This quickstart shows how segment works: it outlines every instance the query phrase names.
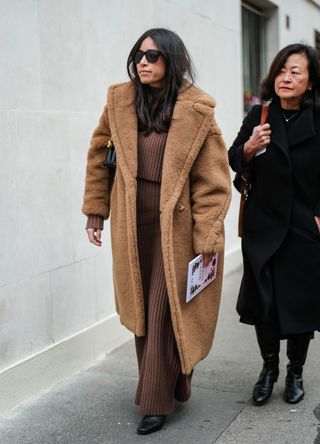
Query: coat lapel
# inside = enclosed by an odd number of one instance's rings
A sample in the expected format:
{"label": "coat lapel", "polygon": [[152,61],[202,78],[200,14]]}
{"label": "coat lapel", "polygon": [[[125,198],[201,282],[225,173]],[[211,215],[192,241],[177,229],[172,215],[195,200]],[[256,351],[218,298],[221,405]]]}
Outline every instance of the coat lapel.
{"label": "coat lapel", "polygon": [[299,144],[303,141],[316,135],[313,116],[313,108],[310,107],[302,111],[290,128],[287,131],[281,109],[279,105],[271,102],[268,114],[267,122],[270,123],[272,133],[271,136],[271,141],[280,148],[283,153],[289,158],[289,148]]}
{"label": "coat lapel", "polygon": [[301,113],[297,118],[291,127],[288,132],[288,139],[290,148],[301,143],[303,141],[316,135],[314,124],[313,113],[313,108],[309,107],[301,112]]}
{"label": "coat lapel", "polygon": [[111,132],[116,151],[117,159],[117,164],[123,172],[124,180],[135,180],[137,173],[137,121],[135,112],[134,101],[135,90],[132,82],[127,83],[113,86],[114,87],[109,88],[108,101],[108,113]]}
{"label": "coat lapel", "polygon": [[[198,102],[196,104],[194,100],[187,94],[193,91],[187,90],[179,95],[174,109],[172,121],[168,135],[164,156],[163,165],[160,204],[160,211],[164,209],[168,202],[172,200],[172,204],[175,204],[187,179],[193,164],[204,142],[213,118],[213,103],[205,104]],[[195,90],[192,86],[189,90]]]}
{"label": "coat lapel", "polygon": [[[194,86],[183,90],[178,96],[173,114],[172,122],[169,131],[164,155],[161,190],[160,209],[162,210],[172,195],[177,199],[186,180],[193,164],[208,132],[213,116],[213,110],[214,102],[208,97],[198,100],[194,99],[199,96],[199,91]],[[124,180],[132,182],[137,178],[137,122],[134,105],[135,90],[132,81],[124,84],[116,85],[109,88],[108,101],[108,114],[112,137],[116,148],[117,164],[123,173]]]}
{"label": "coat lapel", "polygon": [[289,157],[289,151],[288,136],[283,116],[280,108],[277,103],[272,102],[269,107],[268,116],[266,122],[270,124],[271,130],[271,142],[279,148],[288,159]]}

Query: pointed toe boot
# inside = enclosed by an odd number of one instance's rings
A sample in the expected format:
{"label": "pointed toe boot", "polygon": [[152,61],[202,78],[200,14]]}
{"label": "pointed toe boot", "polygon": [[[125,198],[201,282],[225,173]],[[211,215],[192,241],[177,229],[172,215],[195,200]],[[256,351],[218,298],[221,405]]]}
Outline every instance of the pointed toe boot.
{"label": "pointed toe boot", "polygon": [[271,324],[271,326],[265,325],[256,325],[255,327],[257,339],[263,361],[263,368],[253,389],[252,400],[255,405],[260,406],[266,403],[271,396],[274,384],[277,380],[279,375],[279,362],[280,340],[278,329]]}
{"label": "pointed toe boot", "polygon": [[264,366],[254,387],[252,396],[252,400],[255,405],[260,406],[265,404],[271,396],[273,389],[274,383],[277,382],[279,374],[279,369],[278,364],[279,362],[277,353],[276,355],[271,354],[266,356],[265,357]]}
{"label": "pointed toe boot", "polygon": [[302,379],[303,367],[306,360],[310,339],[310,334],[303,334],[299,335],[294,335],[287,340],[287,355],[289,359],[289,362],[287,366],[287,375],[285,383],[285,388],[283,396],[285,401],[290,404],[295,404],[301,401],[304,397],[303,378]]}
{"label": "pointed toe boot", "polygon": [[288,372],[285,383],[285,390],[283,395],[285,402],[289,403],[290,404],[294,404],[298,403],[303,400],[304,396],[302,373],[294,373],[290,371],[288,371]]}

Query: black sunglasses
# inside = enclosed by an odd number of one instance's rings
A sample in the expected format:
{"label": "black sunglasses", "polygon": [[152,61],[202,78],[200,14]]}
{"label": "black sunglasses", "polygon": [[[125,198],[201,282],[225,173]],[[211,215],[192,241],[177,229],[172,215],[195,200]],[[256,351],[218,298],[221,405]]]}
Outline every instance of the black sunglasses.
{"label": "black sunglasses", "polygon": [[146,51],[138,50],[135,54],[133,60],[134,64],[139,64],[142,59],[144,55],[149,63],[156,63],[162,53],[158,50],[153,50],[151,49]]}

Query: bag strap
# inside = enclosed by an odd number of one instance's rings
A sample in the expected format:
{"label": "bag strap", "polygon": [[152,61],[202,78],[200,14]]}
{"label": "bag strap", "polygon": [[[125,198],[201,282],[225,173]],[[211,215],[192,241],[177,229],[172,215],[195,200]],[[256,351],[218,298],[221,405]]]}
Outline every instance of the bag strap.
{"label": "bag strap", "polygon": [[[240,201],[238,221],[238,236],[242,238],[243,226],[243,221],[245,205],[251,188],[250,178],[251,174],[249,170],[241,174],[242,182],[241,196]],[[269,103],[266,103],[262,105],[260,124],[262,125],[265,123],[267,116],[268,111]]]}
{"label": "bag strap", "polygon": [[[241,174],[243,181],[243,191],[247,200],[249,189],[250,191],[250,182],[249,184],[250,176],[250,170],[248,170]],[[265,122],[267,117],[269,105],[271,103],[269,102],[262,104],[260,123],[260,125],[263,125]]]}
{"label": "bag strap", "polygon": [[265,103],[267,104],[263,104],[262,107],[261,114],[260,125],[263,125],[265,123],[267,116],[269,105],[269,103]]}

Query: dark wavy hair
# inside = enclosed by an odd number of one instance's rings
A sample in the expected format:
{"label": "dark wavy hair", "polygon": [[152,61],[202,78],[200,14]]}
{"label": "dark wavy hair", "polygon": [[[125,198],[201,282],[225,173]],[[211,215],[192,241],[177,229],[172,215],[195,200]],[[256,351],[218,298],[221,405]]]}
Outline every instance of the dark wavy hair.
{"label": "dark wavy hair", "polygon": [[272,62],[267,77],[261,82],[261,98],[265,100],[276,99],[274,100],[279,100],[279,99],[274,90],[274,82],[277,75],[278,75],[285,64],[289,56],[293,54],[305,54],[307,58],[308,62],[309,79],[312,85],[312,89],[306,91],[302,99],[301,106],[303,108],[313,106],[318,111],[320,111],[320,56],[316,49],[308,45],[300,43],[295,43],[287,46],[280,50]]}
{"label": "dark wavy hair", "polygon": [[[189,54],[181,38],[175,33],[167,29],[161,28],[153,28],[144,32],[134,45],[130,52],[127,62],[127,71],[136,88],[135,102],[135,106],[139,129],[147,132],[154,130],[159,132],[168,130],[171,122],[173,110],[179,90],[185,78],[189,80],[190,84],[194,84],[194,68]],[[152,90],[149,86],[141,83],[138,74],[136,65],[133,60],[143,41],[143,40],[150,36],[164,57],[166,62],[166,68],[163,87],[156,91]]]}

